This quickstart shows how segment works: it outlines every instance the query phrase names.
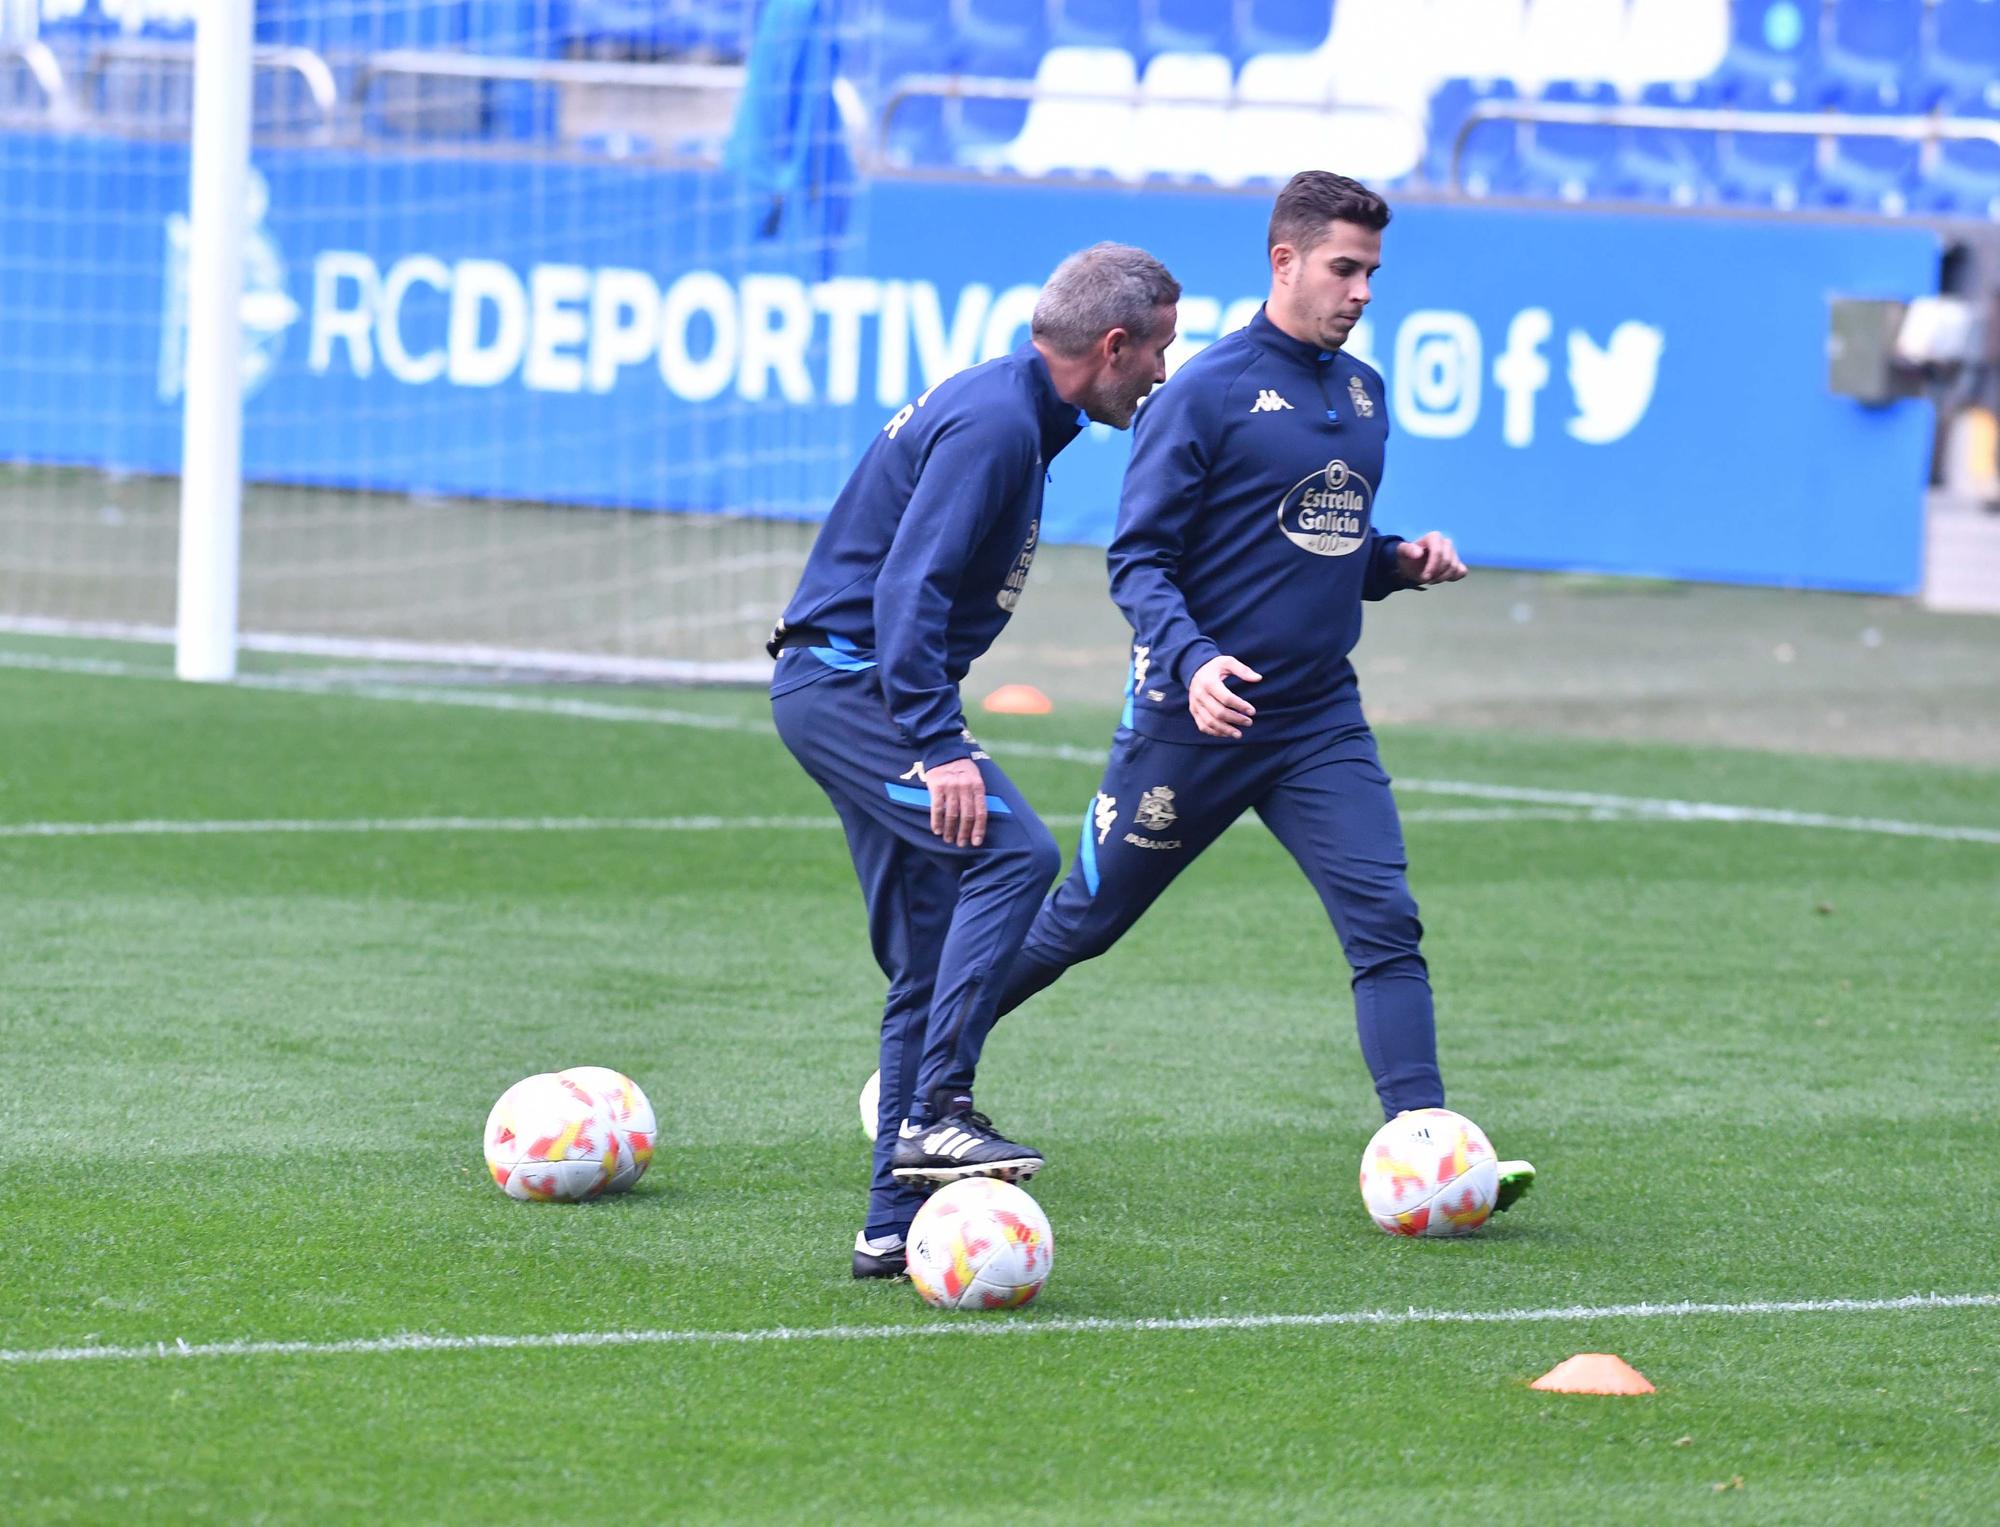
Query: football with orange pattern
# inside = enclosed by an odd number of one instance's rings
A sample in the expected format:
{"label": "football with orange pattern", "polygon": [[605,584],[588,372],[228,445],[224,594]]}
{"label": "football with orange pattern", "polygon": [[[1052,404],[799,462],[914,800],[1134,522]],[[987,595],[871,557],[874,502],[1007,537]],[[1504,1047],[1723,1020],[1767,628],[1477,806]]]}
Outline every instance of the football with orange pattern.
{"label": "football with orange pattern", "polygon": [[908,1233],[907,1273],[920,1296],[935,1307],[955,1309],[997,1309],[1023,1306],[1039,1295],[1052,1267],[1054,1248],[1051,1226],[1037,1202],[1020,1187],[992,1178],[970,1178],[951,1183],[935,1192],[920,1209]]}
{"label": "football with orange pattern", "polygon": [[624,1191],[637,1181],[651,1159],[656,1126],[652,1106],[631,1079],[606,1067],[582,1067],[527,1077],[507,1090],[489,1113],[484,1136],[485,1159],[494,1181],[511,1197],[522,1200],[572,1202]]}
{"label": "football with orange pattern", "polygon": [[600,1066],[579,1066],[557,1073],[559,1079],[588,1092],[598,1105],[598,1123],[616,1140],[616,1156],[604,1192],[609,1195],[625,1192],[638,1182],[652,1161],[658,1124],[650,1100],[631,1078],[613,1069]]}
{"label": "football with orange pattern", "polygon": [[1490,1142],[1476,1123],[1445,1108],[1408,1111],[1383,1125],[1367,1145],[1360,1167],[1360,1188],[1365,1207],[1377,1226],[1391,1235],[1449,1237],[1468,1235],[1481,1227],[1492,1213],[1498,1186],[1497,1160]]}

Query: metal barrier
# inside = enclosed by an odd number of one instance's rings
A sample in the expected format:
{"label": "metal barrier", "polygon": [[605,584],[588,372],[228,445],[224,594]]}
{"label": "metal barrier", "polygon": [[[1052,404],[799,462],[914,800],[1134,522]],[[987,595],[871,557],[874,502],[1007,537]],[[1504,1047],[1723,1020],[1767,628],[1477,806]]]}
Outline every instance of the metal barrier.
{"label": "metal barrier", "polygon": [[354,87],[355,101],[364,104],[379,79],[393,76],[589,86],[722,91],[740,91],[747,73],[742,65],[602,60],[546,60],[410,50],[393,50],[366,56],[357,69]]}
{"label": "metal barrier", "polygon": [[58,58],[48,45],[37,40],[0,40],[0,62],[11,61],[19,63],[44,94],[46,118],[57,125],[68,126],[75,118],[75,109]]}
{"label": "metal barrier", "polygon": [[1929,115],[1859,116],[1828,112],[1754,112],[1723,108],[1620,106],[1495,101],[1475,104],[1456,132],[1449,160],[1451,189],[1464,190],[1463,163],[1465,150],[1472,133],[1483,124],[1500,121],[1536,124],[1622,127],[1814,137],[1877,137],[1916,142],[1983,141],[2000,145],[2000,123]]}
{"label": "metal barrier", "polygon": [[955,75],[912,75],[899,78],[884,99],[877,116],[871,165],[886,165],[891,118],[910,99],[967,100],[974,99],[1142,106],[1192,107],[1226,111],[1314,111],[1329,117],[1373,117],[1422,130],[1422,120],[1412,113],[1377,104],[1181,95],[1147,92],[1140,89],[1101,91],[1045,90],[1031,80]]}
{"label": "metal barrier", "polygon": [[[381,82],[394,78],[508,82],[612,90],[675,91],[693,94],[740,95],[748,72],[743,65],[728,64],[508,58],[411,50],[394,50],[368,56],[357,67],[353,90],[354,103],[364,111]],[[866,153],[866,113],[850,80],[837,78],[832,91],[842,124],[857,161]]]}
{"label": "metal barrier", "polygon": [[[259,45],[252,49],[252,63],[255,70],[290,74],[299,79],[318,116],[311,137],[321,141],[332,138],[340,112],[340,94],[331,68],[317,52],[300,46]],[[89,52],[86,74],[101,84],[108,66],[131,63],[182,66],[192,71],[195,51],[193,43],[141,38],[105,42]]]}

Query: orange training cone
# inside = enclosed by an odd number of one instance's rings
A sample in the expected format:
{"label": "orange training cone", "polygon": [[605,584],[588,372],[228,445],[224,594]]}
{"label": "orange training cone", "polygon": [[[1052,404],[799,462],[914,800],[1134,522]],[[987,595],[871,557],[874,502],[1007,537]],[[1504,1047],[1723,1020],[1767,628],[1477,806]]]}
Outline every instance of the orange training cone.
{"label": "orange training cone", "polygon": [[1633,1395],[1655,1393],[1655,1386],[1621,1358],[1613,1354],[1588,1353],[1572,1356],[1532,1383],[1531,1388],[1544,1391],[1604,1395]]}
{"label": "orange training cone", "polygon": [[1052,704],[1048,697],[1036,687],[1027,684],[1012,683],[1001,686],[985,697],[983,707],[988,713],[1040,715],[1051,713]]}

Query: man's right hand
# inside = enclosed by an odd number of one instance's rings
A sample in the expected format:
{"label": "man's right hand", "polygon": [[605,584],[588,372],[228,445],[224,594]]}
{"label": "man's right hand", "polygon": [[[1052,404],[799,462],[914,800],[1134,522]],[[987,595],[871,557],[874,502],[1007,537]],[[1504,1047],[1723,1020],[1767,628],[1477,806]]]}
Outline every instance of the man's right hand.
{"label": "man's right hand", "polygon": [[1255,710],[1247,700],[1233,692],[1223,680],[1233,676],[1247,683],[1261,682],[1261,675],[1231,656],[1221,655],[1200,666],[1189,685],[1189,711],[1202,734],[1216,737],[1239,738],[1254,720]]}
{"label": "man's right hand", "polygon": [[949,846],[982,846],[988,818],[985,781],[977,763],[969,758],[959,758],[925,771],[924,779],[931,796],[931,827]]}

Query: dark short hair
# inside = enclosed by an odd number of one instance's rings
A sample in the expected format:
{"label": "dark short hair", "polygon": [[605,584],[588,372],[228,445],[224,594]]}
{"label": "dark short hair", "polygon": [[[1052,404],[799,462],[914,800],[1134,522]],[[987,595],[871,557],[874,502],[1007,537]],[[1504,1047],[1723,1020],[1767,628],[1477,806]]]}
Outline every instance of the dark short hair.
{"label": "dark short hair", "polygon": [[1305,254],[1324,237],[1327,224],[1337,220],[1379,231],[1392,219],[1388,204],[1380,195],[1354,179],[1331,172],[1312,170],[1295,174],[1276,197],[1269,225],[1267,248],[1274,249],[1282,242]]}
{"label": "dark short hair", "polygon": [[1157,308],[1178,302],[1182,289],[1163,264],[1143,249],[1104,241],[1067,257],[1057,268],[1043,288],[1032,315],[1031,334],[1067,357],[1083,354],[1109,330],[1120,327],[1141,340],[1151,339]]}

